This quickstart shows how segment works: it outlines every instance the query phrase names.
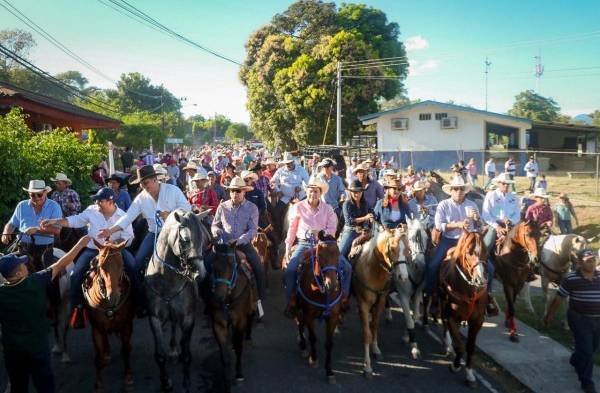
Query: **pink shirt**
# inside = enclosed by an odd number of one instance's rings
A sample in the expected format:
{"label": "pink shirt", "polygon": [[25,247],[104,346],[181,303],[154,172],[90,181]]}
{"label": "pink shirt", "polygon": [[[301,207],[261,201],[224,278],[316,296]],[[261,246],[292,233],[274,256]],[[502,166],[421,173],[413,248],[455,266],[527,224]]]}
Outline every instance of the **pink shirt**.
{"label": "pink shirt", "polygon": [[335,236],[337,225],[337,217],[332,207],[321,200],[316,210],[313,210],[306,199],[291,206],[290,209],[292,209],[290,222],[286,240],[286,247],[289,251],[297,238],[304,240],[306,239],[306,234],[312,230],[323,230],[328,234]]}
{"label": "pink shirt", "polygon": [[476,164],[468,164],[467,163],[466,168],[471,176],[476,176],[477,174],[477,169]]}

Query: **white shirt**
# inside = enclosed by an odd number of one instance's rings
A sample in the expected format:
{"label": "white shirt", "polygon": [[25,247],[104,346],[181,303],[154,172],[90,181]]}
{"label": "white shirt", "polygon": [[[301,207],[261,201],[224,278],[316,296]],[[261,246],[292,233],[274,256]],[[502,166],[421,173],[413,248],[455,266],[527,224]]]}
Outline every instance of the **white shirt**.
{"label": "white shirt", "polygon": [[278,169],[271,180],[271,183],[275,185],[275,190],[282,192],[281,201],[287,204],[295,195],[295,188],[297,187],[301,188],[298,194],[299,199],[303,199],[306,195],[304,190],[303,183],[309,183],[309,176],[305,169],[301,166],[296,164],[294,170],[290,171],[285,166]]}
{"label": "white shirt", "polygon": [[524,169],[527,177],[537,177],[539,173],[539,168],[537,162],[533,161],[534,162],[529,161],[525,164]]}
{"label": "white shirt", "polygon": [[353,181],[357,179],[352,172],[355,166],[349,166],[346,170],[346,180],[348,183],[349,184]]}
{"label": "white shirt", "polygon": [[147,221],[150,233],[156,233],[156,223],[155,218],[157,212],[171,212],[179,208],[187,211],[191,211],[191,206],[181,190],[176,186],[169,184],[161,183],[159,192],[158,201],[153,198],[145,189],[135,198],[126,214],[114,224],[122,228],[129,225],[141,214]]}
{"label": "white shirt", "polygon": [[516,162],[512,161],[506,161],[505,164],[505,172],[506,172],[513,175],[516,173]]}
{"label": "white shirt", "polygon": [[491,173],[496,173],[496,166],[494,161],[487,161],[485,164],[485,172],[488,176]]}
{"label": "white shirt", "polygon": [[511,192],[504,194],[498,189],[496,189],[487,193],[483,203],[482,212],[482,218],[487,224],[495,227],[498,221],[502,221],[505,219],[509,219],[514,226],[520,221],[520,213],[519,202],[515,194]]}
{"label": "white shirt", "polygon": [[[94,204],[85,209],[82,213],[67,217],[68,225],[71,228],[79,228],[87,226],[88,228],[88,234],[93,238],[87,243],[87,248],[94,249],[98,249],[92,240],[97,238],[98,234],[101,229],[109,228],[115,224],[121,217],[125,216],[126,213],[118,207],[111,217],[108,220],[100,211],[99,206]],[[108,240],[115,241],[121,239],[127,241],[127,246],[130,245],[134,236],[132,225],[126,225],[121,231],[111,234]]]}

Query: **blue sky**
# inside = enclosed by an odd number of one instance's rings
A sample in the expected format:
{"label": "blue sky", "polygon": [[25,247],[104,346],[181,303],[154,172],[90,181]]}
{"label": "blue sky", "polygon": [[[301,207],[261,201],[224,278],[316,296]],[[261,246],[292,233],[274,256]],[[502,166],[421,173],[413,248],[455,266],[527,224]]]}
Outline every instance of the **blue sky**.
{"label": "blue sky", "polygon": [[[364,3],[385,11],[389,20],[400,24],[401,40],[408,43],[411,72],[406,82],[409,98],[433,99],[484,108],[484,62],[486,55],[492,63],[489,76],[489,111],[505,112],[511,107],[515,95],[526,89],[535,89],[534,57],[540,53],[545,70],[540,83],[540,94],[555,98],[564,113],[574,115],[600,108],[600,0],[557,1],[510,0],[500,1],[370,0]],[[155,84],[163,84],[179,97],[188,97],[183,109],[186,114],[200,113],[204,115],[224,114],[236,121],[249,121],[245,107],[246,93],[238,78],[238,67],[159,33],[118,13],[95,0],[9,0],[12,4],[69,48],[115,80],[124,72],[138,71],[150,77]],[[284,11],[292,1],[128,0],[133,4],[175,30],[206,46],[240,61],[245,58],[244,43],[251,32],[270,21],[274,14]],[[95,86],[110,87],[110,83],[74,61],[34,33],[38,45],[29,56],[37,66],[54,73],[73,69],[80,70]],[[0,7],[0,27],[5,28],[26,28],[23,24]]]}

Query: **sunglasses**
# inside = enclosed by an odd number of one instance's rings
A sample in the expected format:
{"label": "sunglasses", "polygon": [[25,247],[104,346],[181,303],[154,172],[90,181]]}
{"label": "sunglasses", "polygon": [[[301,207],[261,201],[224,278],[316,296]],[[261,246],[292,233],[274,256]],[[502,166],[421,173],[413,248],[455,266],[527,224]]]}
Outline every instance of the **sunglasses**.
{"label": "sunglasses", "polygon": [[230,193],[234,193],[235,194],[240,193],[243,191],[241,190],[230,190]]}
{"label": "sunglasses", "polygon": [[455,191],[464,192],[465,190],[464,188],[460,187],[451,187],[451,191]]}
{"label": "sunglasses", "polygon": [[38,193],[29,193],[29,196],[32,198],[42,198],[44,195],[44,193],[42,192]]}

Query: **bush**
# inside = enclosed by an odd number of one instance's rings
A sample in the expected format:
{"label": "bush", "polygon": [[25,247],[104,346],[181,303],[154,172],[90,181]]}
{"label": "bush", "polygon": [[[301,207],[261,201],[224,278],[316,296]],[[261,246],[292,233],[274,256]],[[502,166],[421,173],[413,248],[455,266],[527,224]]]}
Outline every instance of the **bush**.
{"label": "bush", "polygon": [[82,206],[86,206],[90,202],[88,192],[94,184],[90,176],[93,167],[100,163],[102,155],[107,155],[103,145],[82,142],[74,133],[64,129],[59,129],[48,132],[35,133],[29,129],[25,122],[25,115],[16,107],[5,116],[0,116],[0,151],[4,156],[4,165],[0,166],[0,218],[4,223],[9,219],[17,203],[27,197],[22,188],[28,185],[29,180],[36,179],[44,180],[48,185],[52,186],[50,178],[55,176],[57,172],[64,172],[73,182],[72,188],[79,192],[82,201]]}

